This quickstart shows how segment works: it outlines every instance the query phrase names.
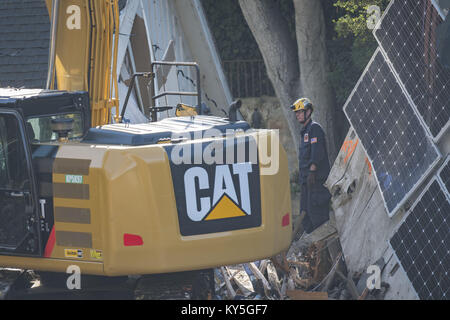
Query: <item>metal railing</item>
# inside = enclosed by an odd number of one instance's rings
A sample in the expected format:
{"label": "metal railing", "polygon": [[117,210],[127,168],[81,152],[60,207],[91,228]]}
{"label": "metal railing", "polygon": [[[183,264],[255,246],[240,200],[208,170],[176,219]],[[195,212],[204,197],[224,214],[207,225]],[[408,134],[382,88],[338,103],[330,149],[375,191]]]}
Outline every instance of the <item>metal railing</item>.
{"label": "metal railing", "polygon": [[223,60],[224,69],[230,89],[234,98],[257,97],[266,95],[267,96],[276,96],[271,82],[268,77],[265,65],[263,60]]}

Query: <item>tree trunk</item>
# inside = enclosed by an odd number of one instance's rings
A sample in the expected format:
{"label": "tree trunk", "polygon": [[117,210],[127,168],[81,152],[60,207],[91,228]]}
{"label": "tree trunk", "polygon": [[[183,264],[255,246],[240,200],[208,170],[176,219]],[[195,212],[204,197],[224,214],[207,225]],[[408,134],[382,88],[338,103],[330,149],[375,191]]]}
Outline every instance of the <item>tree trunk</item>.
{"label": "tree trunk", "polygon": [[298,45],[299,61],[301,73],[300,77],[303,90],[304,96],[309,98],[315,106],[314,120],[321,124],[327,136],[327,144],[330,161],[333,163],[337,153],[337,144],[338,135],[336,131],[336,109],[334,92],[328,80],[329,64],[326,45],[326,31],[323,8],[320,0],[294,0],[296,23],[296,33]]}
{"label": "tree trunk", "polygon": [[290,38],[287,22],[281,14],[276,2],[272,0],[239,0],[240,7],[261,51],[267,70],[268,75],[273,85],[276,94],[280,102],[292,136],[297,154],[300,137],[300,125],[296,119],[294,113],[288,108],[296,100],[301,97],[300,75],[296,43]]}

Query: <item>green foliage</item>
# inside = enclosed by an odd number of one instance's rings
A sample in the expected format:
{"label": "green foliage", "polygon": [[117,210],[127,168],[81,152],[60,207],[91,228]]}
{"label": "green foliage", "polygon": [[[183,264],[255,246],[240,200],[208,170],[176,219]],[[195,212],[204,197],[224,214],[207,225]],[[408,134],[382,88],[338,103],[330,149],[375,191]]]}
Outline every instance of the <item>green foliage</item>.
{"label": "green foliage", "polygon": [[323,2],[324,4],[324,10],[327,27],[327,44],[331,70],[329,76],[330,82],[335,92],[337,104],[340,108],[343,106],[374,52],[377,46],[376,41],[367,25],[367,21],[369,17],[367,10],[369,6],[374,5],[380,6],[381,14],[388,4],[390,0],[327,0]]}
{"label": "green foliage", "polygon": [[335,25],[335,29],[339,37],[347,37],[352,36],[356,38],[358,42],[365,43],[374,41],[374,40],[371,34],[371,30],[367,27],[367,22],[369,18],[373,13],[368,13],[368,8],[373,5],[378,6],[380,10],[384,10],[389,2],[389,0],[335,0],[334,6],[342,12],[341,16],[334,20]]}

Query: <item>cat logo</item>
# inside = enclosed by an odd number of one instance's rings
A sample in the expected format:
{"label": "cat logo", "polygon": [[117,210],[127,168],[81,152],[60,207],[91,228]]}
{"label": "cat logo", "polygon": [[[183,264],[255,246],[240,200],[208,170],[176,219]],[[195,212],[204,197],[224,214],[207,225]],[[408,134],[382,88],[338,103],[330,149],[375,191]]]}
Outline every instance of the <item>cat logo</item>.
{"label": "cat logo", "polygon": [[[193,162],[186,164],[180,164],[170,161],[170,165],[176,202],[180,232],[181,236],[188,236],[221,232],[259,227],[262,223],[261,210],[260,170],[258,161],[251,161],[247,154],[245,158],[239,161],[235,158],[231,163],[224,161],[220,164],[197,164]],[[223,146],[224,150],[231,147],[237,148],[239,142],[235,142],[234,146]],[[165,147],[170,159],[172,146]],[[247,148],[252,141],[248,139],[243,142]],[[208,144],[202,144],[202,148],[204,151]]]}
{"label": "cat logo", "polygon": [[[251,214],[251,209],[249,183],[248,175],[252,172],[252,163],[239,163],[231,165],[221,165],[216,167],[213,186],[209,185],[209,179],[207,170],[201,167],[194,167],[187,170],[184,175],[184,182],[186,203],[187,215],[193,221],[209,221],[237,217],[244,217]],[[237,194],[232,175],[238,176],[240,194],[239,200]],[[213,187],[211,196],[203,197],[199,196],[200,190],[209,190]],[[198,185],[195,184],[198,180]]]}

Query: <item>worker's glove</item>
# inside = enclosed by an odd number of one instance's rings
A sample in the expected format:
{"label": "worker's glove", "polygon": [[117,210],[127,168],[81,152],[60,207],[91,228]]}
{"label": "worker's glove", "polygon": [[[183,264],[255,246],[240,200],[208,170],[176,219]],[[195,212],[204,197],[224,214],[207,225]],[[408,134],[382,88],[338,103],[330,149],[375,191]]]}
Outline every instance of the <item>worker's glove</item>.
{"label": "worker's glove", "polygon": [[307,178],[307,184],[310,188],[311,187],[316,183],[316,172],[314,171],[310,171]]}

